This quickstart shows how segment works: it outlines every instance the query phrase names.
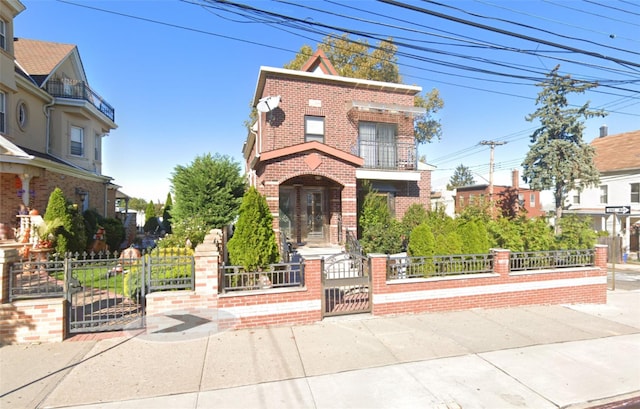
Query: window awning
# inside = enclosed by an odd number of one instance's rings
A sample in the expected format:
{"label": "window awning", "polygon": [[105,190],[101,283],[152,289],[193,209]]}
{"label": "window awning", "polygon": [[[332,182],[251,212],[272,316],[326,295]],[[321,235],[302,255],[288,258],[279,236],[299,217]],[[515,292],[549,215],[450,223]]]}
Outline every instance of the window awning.
{"label": "window awning", "polygon": [[352,107],[360,111],[380,111],[390,113],[408,114],[415,115],[421,115],[426,113],[426,108],[422,107],[409,106],[396,104],[390,104],[374,102],[356,101],[352,101]]}

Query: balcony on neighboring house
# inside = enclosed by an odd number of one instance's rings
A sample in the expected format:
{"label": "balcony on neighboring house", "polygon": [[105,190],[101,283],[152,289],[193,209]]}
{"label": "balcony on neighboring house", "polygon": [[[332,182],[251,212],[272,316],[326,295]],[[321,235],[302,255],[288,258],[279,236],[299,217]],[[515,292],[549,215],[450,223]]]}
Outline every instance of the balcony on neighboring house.
{"label": "balcony on neighboring house", "polygon": [[90,103],[113,122],[115,121],[115,109],[109,104],[98,94],[89,87],[85,82],[76,80],[66,79],[61,79],[53,78],[48,81],[46,85],[46,91],[51,95],[58,98],[63,98],[83,100]]}
{"label": "balcony on neighboring house", "polygon": [[359,149],[358,155],[364,159],[364,164],[362,168],[386,170],[417,170],[417,147],[415,143],[403,142],[391,142],[369,141],[360,140],[358,145]]}

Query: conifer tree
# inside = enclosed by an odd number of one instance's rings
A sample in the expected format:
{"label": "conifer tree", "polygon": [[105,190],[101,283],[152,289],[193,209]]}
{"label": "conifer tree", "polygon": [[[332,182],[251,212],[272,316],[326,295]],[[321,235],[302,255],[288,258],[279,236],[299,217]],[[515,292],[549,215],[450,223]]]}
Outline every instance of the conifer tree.
{"label": "conifer tree", "polygon": [[447,190],[452,190],[456,188],[461,187],[473,185],[476,183],[474,178],[469,168],[460,163],[456,168],[447,185]]}
{"label": "conifer tree", "polygon": [[228,243],[229,256],[233,264],[242,266],[248,271],[260,271],[269,264],[277,262],[279,255],[277,242],[272,223],[273,219],[265,197],[260,194],[255,187],[250,187],[244,195],[239,211],[239,217],[235,227],[233,236]]}
{"label": "conifer tree", "polygon": [[172,198],[170,193],[168,193],[167,196],[164,207],[163,212],[163,217],[162,215],[163,220],[162,225],[163,223],[163,228],[167,234],[171,234],[172,232],[171,218]]}
{"label": "conifer tree", "polygon": [[67,200],[59,187],[56,187],[50,195],[44,217],[44,222],[50,225],[59,226],[52,233],[55,238],[55,249],[57,253],[64,254],[68,251],[80,250],[70,248],[71,237],[73,234],[73,218],[71,213],[69,212]]}
{"label": "conifer tree", "polygon": [[529,121],[540,120],[540,127],[532,133],[530,149],[523,163],[523,179],[533,190],[542,190],[551,189],[554,195],[556,214],[556,235],[559,231],[564,201],[569,191],[576,189],[580,190],[599,183],[599,173],[594,163],[595,149],[583,140],[584,120],[594,117],[607,115],[604,111],[589,109],[589,102],[575,108],[569,108],[568,94],[583,93],[592,88],[597,87],[597,83],[589,83],[572,79],[569,75],[563,76],[559,74],[559,65],[546,75],[548,79],[537,85],[543,87],[536,100],[537,109],[525,119]]}

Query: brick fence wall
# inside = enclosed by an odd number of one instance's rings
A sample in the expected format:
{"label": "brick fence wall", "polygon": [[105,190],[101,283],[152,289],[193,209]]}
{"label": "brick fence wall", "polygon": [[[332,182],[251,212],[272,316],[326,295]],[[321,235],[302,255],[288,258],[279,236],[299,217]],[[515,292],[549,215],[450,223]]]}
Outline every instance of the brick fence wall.
{"label": "brick fence wall", "polygon": [[[372,315],[383,315],[457,310],[473,308],[493,308],[537,304],[606,303],[607,277],[606,261],[607,246],[597,245],[595,267],[570,268],[516,272],[509,272],[509,250],[494,250],[494,269],[491,273],[396,280],[387,280],[387,255],[371,255],[372,301]],[[321,280],[323,260],[319,258],[304,259],[304,287],[260,290],[218,294],[218,275],[220,256],[218,252],[219,232],[211,232],[195,250],[195,289],[191,291],[176,291],[152,293],[146,296],[146,316],[161,315],[178,311],[208,311],[219,319],[218,328],[242,328],[313,323],[322,320],[322,297],[324,293]],[[8,264],[17,260],[17,250],[0,250],[2,303],[0,307],[0,344],[62,341],[66,336],[66,301],[62,298],[8,301]]]}

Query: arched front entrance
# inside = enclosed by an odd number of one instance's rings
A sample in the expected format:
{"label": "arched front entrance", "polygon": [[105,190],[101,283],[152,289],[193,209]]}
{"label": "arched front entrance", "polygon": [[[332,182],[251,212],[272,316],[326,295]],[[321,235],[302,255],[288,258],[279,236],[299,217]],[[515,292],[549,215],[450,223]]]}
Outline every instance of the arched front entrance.
{"label": "arched front entrance", "polygon": [[288,240],[297,245],[312,245],[337,244],[341,242],[343,238],[341,219],[341,198],[342,186],[327,178],[315,175],[303,175],[288,180],[279,186],[279,230],[286,235]]}

